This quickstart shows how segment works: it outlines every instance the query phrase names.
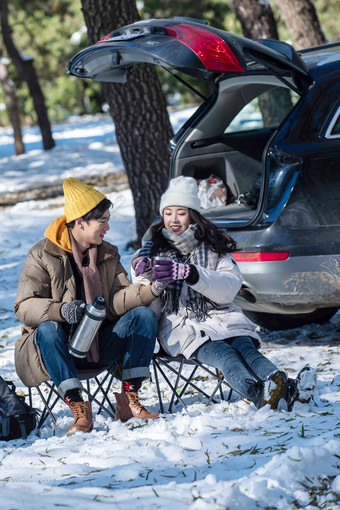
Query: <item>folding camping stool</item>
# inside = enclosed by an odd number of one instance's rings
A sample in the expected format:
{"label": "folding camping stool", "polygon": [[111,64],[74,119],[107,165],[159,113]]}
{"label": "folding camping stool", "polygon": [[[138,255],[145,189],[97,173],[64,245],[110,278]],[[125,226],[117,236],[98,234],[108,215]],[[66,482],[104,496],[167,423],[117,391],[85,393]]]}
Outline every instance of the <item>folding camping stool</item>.
{"label": "folding camping stool", "polygon": [[[160,388],[159,373],[161,374],[171,391],[171,398],[168,410],[171,414],[173,406],[180,402],[185,410],[188,408],[182,398],[188,388],[192,388],[208,399],[207,404],[218,402],[214,398],[218,391],[221,399],[225,401],[223,390],[223,385],[229,389],[227,401],[229,401],[232,394],[232,390],[226,382],[222,373],[216,368],[214,373],[210,368],[196,359],[191,359],[187,360],[184,356],[180,355],[176,357],[169,356],[163,350],[153,355],[153,366],[157,391],[161,413],[165,413]],[[195,384],[195,375],[199,367],[207,374],[216,380],[216,384],[210,396],[206,391]],[[175,385],[172,383],[164,370],[169,371],[176,375]],[[192,369],[188,377],[183,374],[183,367],[190,365]],[[184,386],[180,389],[179,384],[184,381]],[[177,369],[175,365],[179,365]]]}
{"label": "folding camping stool", "polygon": [[[77,370],[77,374],[80,380],[86,381],[86,386],[82,389],[87,394],[91,407],[94,402],[98,405],[97,415],[104,411],[110,418],[115,419],[115,408],[110,399],[108,394],[110,390],[113,381],[118,371],[119,363],[115,363],[110,366],[91,370]],[[52,381],[47,381],[34,388],[28,388],[29,392],[29,401],[31,406],[34,407],[32,401],[32,390],[35,389],[38,393],[44,405],[37,427],[38,431],[43,425],[49,415],[51,419],[53,431],[57,425],[57,421],[55,416],[53,410],[58,401],[63,399]],[[96,384],[96,389],[91,391],[91,381]],[[49,394],[45,395],[43,390],[46,386]],[[106,371],[102,378],[98,376]]]}

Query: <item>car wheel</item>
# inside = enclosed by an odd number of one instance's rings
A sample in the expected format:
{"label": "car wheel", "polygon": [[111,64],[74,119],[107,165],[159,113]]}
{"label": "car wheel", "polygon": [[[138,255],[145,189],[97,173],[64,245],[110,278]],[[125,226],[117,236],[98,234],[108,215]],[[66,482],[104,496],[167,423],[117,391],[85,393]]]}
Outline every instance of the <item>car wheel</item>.
{"label": "car wheel", "polygon": [[321,308],[323,309],[318,309],[313,312],[304,314],[275,314],[258,312],[244,311],[246,316],[258,325],[272,331],[289,329],[298,327],[312,323],[322,324],[326,322],[337,312],[338,308]]}

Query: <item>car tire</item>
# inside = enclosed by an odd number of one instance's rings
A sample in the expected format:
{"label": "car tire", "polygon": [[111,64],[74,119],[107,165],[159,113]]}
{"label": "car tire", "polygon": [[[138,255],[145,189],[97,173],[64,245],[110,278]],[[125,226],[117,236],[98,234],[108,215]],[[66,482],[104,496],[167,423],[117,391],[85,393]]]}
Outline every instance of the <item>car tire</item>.
{"label": "car tire", "polygon": [[332,308],[326,308],[318,309],[313,312],[304,314],[275,314],[258,312],[244,311],[245,315],[255,323],[262,327],[272,331],[290,329],[313,323],[322,324],[328,322],[333,315],[337,312],[338,308]]}

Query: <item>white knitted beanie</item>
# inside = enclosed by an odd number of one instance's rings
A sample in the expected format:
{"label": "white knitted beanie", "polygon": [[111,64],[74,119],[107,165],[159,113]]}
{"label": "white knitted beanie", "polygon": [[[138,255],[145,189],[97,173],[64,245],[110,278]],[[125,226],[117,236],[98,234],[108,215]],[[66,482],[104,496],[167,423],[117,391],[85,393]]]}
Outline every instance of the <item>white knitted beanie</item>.
{"label": "white knitted beanie", "polygon": [[198,197],[198,188],[196,180],[192,177],[180,176],[171,180],[167,189],[161,197],[160,204],[160,214],[163,215],[164,208],[174,206],[181,206],[192,209],[198,212],[201,212],[201,207],[200,200]]}

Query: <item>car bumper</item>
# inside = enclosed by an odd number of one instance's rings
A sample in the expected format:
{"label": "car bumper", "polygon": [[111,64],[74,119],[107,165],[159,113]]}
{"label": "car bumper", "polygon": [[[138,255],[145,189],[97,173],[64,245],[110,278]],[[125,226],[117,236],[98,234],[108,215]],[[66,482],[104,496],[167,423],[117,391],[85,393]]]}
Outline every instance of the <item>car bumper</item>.
{"label": "car bumper", "polygon": [[251,311],[288,314],[310,313],[317,309],[340,306],[340,255],[324,255],[320,256],[311,256],[291,257],[284,261],[266,262],[237,262],[244,278],[243,287],[234,301],[243,309]]}

